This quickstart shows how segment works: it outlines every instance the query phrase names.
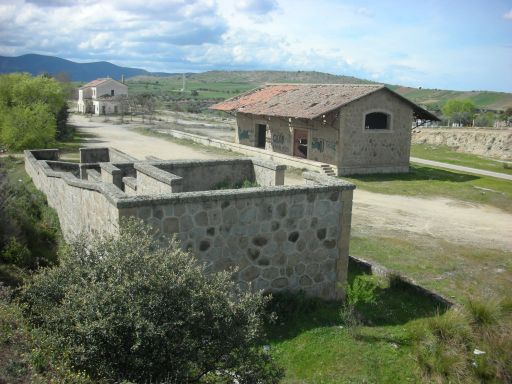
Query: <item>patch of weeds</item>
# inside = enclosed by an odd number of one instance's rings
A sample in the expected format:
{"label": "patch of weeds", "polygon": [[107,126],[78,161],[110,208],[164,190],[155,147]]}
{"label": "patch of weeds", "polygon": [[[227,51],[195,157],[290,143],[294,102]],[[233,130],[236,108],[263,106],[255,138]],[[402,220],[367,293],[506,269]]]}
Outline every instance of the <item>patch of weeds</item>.
{"label": "patch of weeds", "polygon": [[469,298],[466,302],[465,307],[467,311],[470,316],[472,323],[477,326],[487,326],[497,324],[500,318],[501,318],[502,310],[501,302],[494,298]]}
{"label": "patch of weeds", "polygon": [[242,189],[259,187],[260,185],[255,181],[254,181],[247,179],[242,180],[234,183],[226,179],[213,185],[210,190],[216,190],[237,189]]}
{"label": "patch of weeds", "polygon": [[481,300],[468,299],[464,307],[454,308],[442,315],[438,314],[428,320],[412,332],[416,341],[415,353],[425,381],[432,382],[510,382],[512,378],[512,334],[510,330],[510,320],[503,316],[502,306],[496,301],[492,300],[485,302]]}
{"label": "patch of weeds", "polygon": [[378,283],[375,277],[370,275],[363,274],[355,277],[351,284],[347,284],[345,291],[346,291],[346,299],[340,311],[340,316],[343,323],[352,335],[356,335],[360,325],[362,325],[364,320],[362,315],[358,312],[357,307],[359,305],[374,305],[377,301],[377,295]]}

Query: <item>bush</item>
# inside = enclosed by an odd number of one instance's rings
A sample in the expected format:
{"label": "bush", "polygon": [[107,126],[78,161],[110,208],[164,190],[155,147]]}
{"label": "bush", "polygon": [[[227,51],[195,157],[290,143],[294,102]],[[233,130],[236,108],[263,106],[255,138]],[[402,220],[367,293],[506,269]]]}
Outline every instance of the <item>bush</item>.
{"label": "bush", "polygon": [[351,285],[348,285],[346,289],[346,298],[347,304],[354,307],[360,304],[372,304],[376,302],[376,296],[375,292],[378,287],[378,283],[376,282],[375,278],[369,275],[358,275],[354,280]]}
{"label": "bush", "polygon": [[28,106],[15,106],[9,109],[3,121],[0,140],[11,150],[20,150],[30,148],[45,148],[54,141],[56,130],[56,125],[55,118],[49,110],[47,106],[43,104],[37,104]]}
{"label": "bush", "polygon": [[61,139],[67,137],[72,133],[67,126],[68,111],[66,101],[67,86],[46,75],[33,77],[28,74],[13,73],[11,74],[0,75],[0,143],[11,150],[20,150],[30,148],[44,148],[52,144],[55,138]]}
{"label": "bush", "polygon": [[20,285],[30,270],[34,270],[42,266],[49,266],[57,263],[57,250],[60,237],[60,228],[57,215],[47,204],[45,195],[36,190],[29,178],[22,169],[23,161],[10,157],[0,158],[0,280],[11,286]]}
{"label": "bush", "polygon": [[83,370],[97,380],[149,382],[232,382],[236,379],[239,383],[277,382],[282,373],[258,345],[261,340],[263,321],[262,316],[267,299],[257,294],[244,293],[231,281],[229,273],[205,274],[205,267],[198,264],[193,256],[180,250],[175,240],[161,247],[153,238],[149,228],[134,220],[125,222],[118,238],[110,237],[89,243],[81,238],[67,248],[58,267],[46,270],[35,277],[21,294],[27,305],[26,312],[32,322],[47,334],[49,341],[60,354],[67,357],[74,369]]}

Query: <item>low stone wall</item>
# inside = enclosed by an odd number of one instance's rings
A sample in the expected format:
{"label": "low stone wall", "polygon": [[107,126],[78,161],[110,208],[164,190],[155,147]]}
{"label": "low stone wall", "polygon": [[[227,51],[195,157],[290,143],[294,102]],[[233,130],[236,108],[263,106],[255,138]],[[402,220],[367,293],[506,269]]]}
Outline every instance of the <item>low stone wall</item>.
{"label": "low stone wall", "polygon": [[[233,269],[233,278],[247,289],[273,291],[289,290],[294,291],[302,290],[311,295],[332,299],[342,297],[347,275],[353,185],[338,179],[305,172],[306,186],[276,186],[229,190],[183,192],[133,196],[134,178],[124,177],[126,193],[116,186],[114,179],[99,178],[96,170],[90,170],[91,180],[81,180],[69,172],[54,172],[45,161],[37,159],[31,151],[26,151],[26,169],[37,187],[47,194],[49,204],[57,210],[65,238],[69,240],[81,233],[93,237],[105,233],[118,234],[120,219],[132,216],[143,220],[154,228],[158,235],[178,236],[183,248],[191,251],[213,271]],[[109,167],[102,164],[102,172]],[[141,181],[137,179],[137,190]]]}
{"label": "low stone wall", "polygon": [[401,285],[419,293],[419,294],[430,298],[445,308],[449,308],[455,305],[455,302],[447,298],[441,294],[431,289],[425,288],[412,279],[397,272],[389,269],[377,263],[369,261],[359,257],[353,256],[349,256],[349,263],[357,266],[365,272],[373,275],[386,277],[389,278],[399,279]]}
{"label": "low stone wall", "polygon": [[415,144],[424,144],[438,146],[447,146],[456,151],[501,159],[507,161],[512,161],[512,128],[503,129],[465,128],[418,128],[413,130],[412,141]]}
{"label": "low stone wall", "polygon": [[[222,140],[207,137],[170,129],[158,131],[180,139],[186,139],[205,145],[232,151],[240,153],[246,156],[256,157],[279,164],[312,171],[317,172],[322,172],[321,162],[313,161],[266,150],[241,144],[227,142]],[[334,165],[330,165],[333,170],[337,175],[337,167]]]}
{"label": "low stone wall", "polygon": [[[81,234],[96,236],[104,233],[117,233],[119,226],[119,211],[112,202],[123,194],[116,186],[100,182],[84,181],[78,178],[72,173],[52,170],[46,161],[36,159],[33,153],[25,150],[25,169],[38,189],[45,193],[49,205],[56,210],[65,239],[70,240]],[[58,150],[54,151],[54,156],[58,158]]]}

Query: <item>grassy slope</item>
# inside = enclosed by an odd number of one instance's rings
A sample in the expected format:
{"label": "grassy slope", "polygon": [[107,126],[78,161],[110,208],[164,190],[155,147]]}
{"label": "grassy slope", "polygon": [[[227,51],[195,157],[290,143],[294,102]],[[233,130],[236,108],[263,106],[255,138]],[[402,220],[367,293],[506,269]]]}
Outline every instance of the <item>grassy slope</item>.
{"label": "grassy slope", "polygon": [[411,156],[430,160],[443,162],[458,165],[496,172],[508,174],[512,175],[512,168],[509,164],[484,157],[472,154],[456,152],[445,146],[437,146],[422,144],[412,144],[411,149]]}
{"label": "grassy slope", "polygon": [[[269,328],[271,352],[278,362],[287,369],[284,383],[405,383],[420,382],[420,370],[413,356],[412,329],[425,318],[432,316],[437,312],[437,305],[429,299],[411,292],[390,288],[385,280],[380,280],[380,286],[377,293],[378,298],[376,306],[361,305],[357,308],[365,319],[365,324],[355,334],[341,321],[340,312],[342,306],[341,302],[316,303],[312,301],[303,304],[302,310],[297,310],[297,305],[282,310],[276,324]],[[348,279],[352,280],[362,272],[351,266]]]}
{"label": "grassy slope", "polygon": [[[167,77],[149,77],[145,76],[132,78],[127,81],[130,90],[133,94],[147,92],[160,96],[172,96],[176,98],[191,97],[190,91],[197,90],[199,94],[197,99],[211,99],[220,100],[228,98],[266,83],[281,83],[286,82],[299,83],[373,83],[373,82],[349,76],[338,76],[325,73],[309,71],[288,72],[282,71],[212,71],[203,73],[187,75],[186,88],[188,92],[181,94],[176,93],[182,88],[182,75]],[[389,85],[389,87],[416,103],[433,108],[442,106],[445,102],[451,99],[472,99],[478,108],[486,108],[494,110],[503,110],[512,105],[512,93],[481,91],[460,91],[429,89],[419,89],[394,85]]]}
{"label": "grassy slope", "polygon": [[445,197],[475,203],[488,204],[512,213],[512,185],[509,181],[482,176],[478,176],[431,167],[412,164],[408,174],[381,174],[356,176],[343,178],[353,182],[360,188],[374,192],[399,195],[427,197],[432,196]]}
{"label": "grassy slope", "polygon": [[393,237],[352,237],[350,245],[350,253],[379,263],[414,279],[422,285],[437,291],[460,302],[464,302],[469,296],[482,297],[492,296],[506,298],[512,288],[512,252],[495,249],[484,249],[454,244],[427,235],[410,238],[405,236],[401,238]]}

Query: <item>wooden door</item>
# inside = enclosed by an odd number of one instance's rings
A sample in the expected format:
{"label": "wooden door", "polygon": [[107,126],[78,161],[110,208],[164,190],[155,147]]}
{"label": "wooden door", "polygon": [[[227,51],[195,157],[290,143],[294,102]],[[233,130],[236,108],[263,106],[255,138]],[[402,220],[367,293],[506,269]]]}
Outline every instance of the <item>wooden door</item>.
{"label": "wooden door", "polygon": [[294,135],[293,154],[294,156],[302,158],[307,158],[308,148],[308,132],[309,131],[305,130],[294,129]]}

